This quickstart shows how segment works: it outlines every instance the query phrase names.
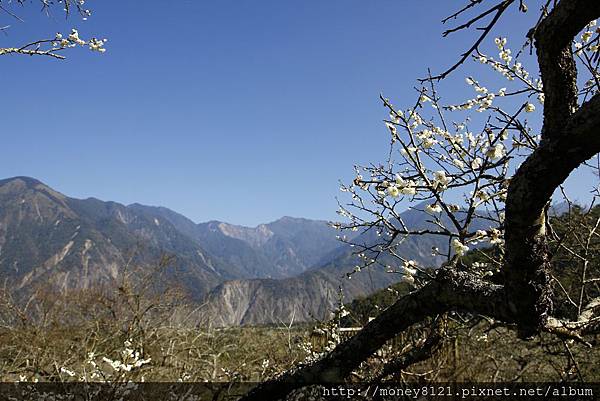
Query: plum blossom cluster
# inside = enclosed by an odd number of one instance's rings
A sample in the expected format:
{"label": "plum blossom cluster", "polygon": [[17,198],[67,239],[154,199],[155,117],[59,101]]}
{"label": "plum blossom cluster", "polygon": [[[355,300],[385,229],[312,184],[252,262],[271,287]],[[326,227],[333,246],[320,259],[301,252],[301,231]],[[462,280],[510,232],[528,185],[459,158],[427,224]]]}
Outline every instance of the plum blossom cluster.
{"label": "plum blossom cluster", "polygon": [[132,340],[130,339],[125,341],[124,345],[125,347],[122,351],[120,360],[113,360],[109,358],[105,357],[102,358],[103,361],[110,365],[112,369],[116,372],[131,372],[133,369],[141,367],[143,365],[150,363],[151,359],[150,358],[144,359],[142,356],[142,351],[131,348],[132,344]]}
{"label": "plum blossom cluster", "polygon": [[[425,235],[437,238],[447,237],[446,245],[434,247],[432,255],[436,257],[443,256],[449,261],[485,246],[503,247],[505,207],[511,175],[514,170],[512,162],[539,146],[539,138],[522,118],[530,113],[538,112],[544,102],[543,86],[540,79],[530,74],[508,46],[506,38],[500,37],[492,42],[498,51],[498,58],[479,53],[475,60],[479,63],[492,67],[509,81],[510,90],[505,87],[492,90],[472,76],[466,78],[466,83],[477,93],[474,97],[458,103],[442,104],[433,81],[426,81],[426,85],[418,89],[418,96],[414,106],[406,109],[398,109],[386,98],[380,97],[389,114],[384,123],[391,137],[389,156],[384,164],[355,167],[356,175],[351,185],[342,185],[340,189],[350,195],[349,203],[340,205],[339,214],[350,222],[335,224],[338,229],[376,233],[377,243],[356,243],[344,236],[339,237],[356,249],[356,254],[362,262],[354,268],[355,273],[372,266],[403,274],[403,280],[414,282],[414,262],[404,257],[401,246],[407,237]],[[422,212],[425,225],[413,226],[405,217],[407,202],[413,204],[411,213]],[[505,110],[504,104],[515,103],[503,100],[510,96],[524,98],[521,106],[515,111]],[[466,117],[455,117],[469,111],[490,114],[488,119]],[[390,258],[397,260],[396,268],[390,262]],[[483,225],[490,227],[485,230],[476,230]]]}
{"label": "plum blossom cluster", "polygon": [[[498,50],[498,60],[491,56],[480,53],[475,59],[479,62],[489,66],[499,73],[510,82],[514,83],[518,83],[523,86],[511,93],[507,93],[507,88],[501,88],[495,92],[489,91],[486,87],[482,86],[471,77],[466,78],[467,83],[473,86],[476,91],[484,94],[458,105],[454,105],[448,106],[454,110],[461,109],[466,110],[479,105],[477,111],[482,112],[491,107],[492,102],[496,96],[503,97],[509,95],[526,93],[535,95],[540,104],[544,103],[543,83],[539,77],[534,78],[521,62],[513,59],[512,50],[507,47],[507,39],[499,37],[493,40]],[[530,112],[535,111],[535,107],[530,101],[525,111]]]}
{"label": "plum blossom cluster", "polygon": [[[144,381],[144,377],[141,373],[141,368],[151,362],[151,358],[142,356],[144,355],[143,350],[132,346],[133,341],[129,339],[124,342],[123,349],[119,352],[120,358],[113,359],[103,356],[98,355],[93,351],[88,351],[82,365],[76,368],[67,366],[59,366],[55,367],[60,375],[60,381],[99,382],[109,382],[115,384],[115,394],[126,395],[132,390],[127,385],[134,381]],[[21,374],[14,379],[21,382],[37,382],[41,379],[34,374],[29,376]]]}
{"label": "plum blossom cluster", "polygon": [[388,195],[394,198],[400,197],[398,196],[403,195],[415,195],[417,190],[416,187],[419,184],[413,180],[409,179],[405,180],[400,175],[396,175],[396,179],[392,182],[384,181],[382,183],[382,187],[386,188],[386,192],[379,190],[378,193],[382,196]]}
{"label": "plum blossom cluster", "polygon": [[580,94],[583,99],[590,96],[597,94],[600,88],[600,73],[598,73],[597,62],[600,52],[600,27],[597,26],[597,20],[592,20],[579,35],[579,40],[573,41],[573,50],[579,65],[580,69],[588,74]]}
{"label": "plum blossom cluster", "polygon": [[472,77],[468,77],[464,79],[468,85],[472,86],[475,91],[481,94],[460,104],[447,106],[451,111],[462,110],[469,110],[475,108],[477,112],[482,112],[492,107],[494,99],[498,96],[504,96],[505,94],[506,88],[502,88],[496,93],[490,92],[487,87],[480,85],[478,81],[474,80]]}
{"label": "plum blossom cluster", "polygon": [[88,42],[80,38],[78,29],[72,29],[69,35],[64,35],[61,33],[57,33],[52,43],[52,50],[56,50],[55,51],[67,48],[71,48],[79,46],[88,46],[90,50],[102,53],[107,52],[104,46],[108,39],[103,39],[91,38]]}
{"label": "plum blossom cluster", "polygon": [[83,370],[85,371],[80,373],[62,366],[60,372],[64,374],[67,378],[80,381],[92,381],[99,382],[121,380],[128,380],[131,374],[143,366],[151,362],[151,358],[143,358],[143,350],[133,348],[131,339],[124,341],[124,347],[120,353],[120,358],[116,359],[112,359],[105,356],[101,357],[92,351],[88,352],[84,363],[90,367]]}
{"label": "plum blossom cluster", "polygon": [[[481,93],[474,98],[469,99],[459,104],[455,104],[447,106],[450,111],[465,110],[469,110],[474,109],[478,112],[483,112],[493,107],[494,100],[498,97],[505,97],[507,94],[507,88],[503,87],[494,92],[490,91],[487,87],[480,85],[481,84],[472,77],[468,77],[464,79],[468,85],[472,86],[475,91]],[[529,81],[528,83],[533,88],[533,84],[540,89],[531,89],[529,90],[537,92],[537,98],[540,104],[544,104],[544,95],[541,86],[541,80],[536,79],[535,81]],[[524,107],[524,111],[529,113],[535,111],[535,105],[528,101]],[[520,63],[516,63],[513,68],[517,73],[523,70]]]}
{"label": "plum blossom cluster", "polygon": [[405,260],[401,268],[402,278],[402,280],[411,284],[414,284],[415,280],[415,275],[417,274],[418,270],[418,265],[416,261],[412,260]]}
{"label": "plum blossom cluster", "polygon": [[496,228],[494,228],[488,231],[484,230],[477,230],[475,235],[470,241],[475,244],[479,243],[477,242],[489,241],[490,244],[495,245],[500,245],[504,243],[503,237],[503,232]]}
{"label": "plum blossom cluster", "polygon": [[[521,118],[541,110],[545,102],[543,82],[525,68],[520,52],[513,54],[505,37],[498,37],[493,43],[499,53],[496,57],[477,52],[476,61],[495,70],[508,80],[507,87],[492,90],[472,76],[465,78],[466,83],[477,93],[474,97],[461,102],[442,105],[432,81],[430,87],[419,87],[418,99],[413,107],[398,110],[386,97],[381,99],[390,113],[384,122],[391,136],[389,157],[384,164],[356,167],[356,177],[351,185],[342,185],[341,189],[352,197],[350,203],[340,206],[339,215],[348,219],[349,223],[337,223],[336,229],[375,232],[379,242],[375,245],[354,243],[345,236],[340,238],[355,248],[363,263],[355,268],[356,273],[366,266],[380,266],[390,272],[402,272],[404,279],[412,283],[414,266],[397,249],[407,237],[417,235],[449,236],[447,247],[433,247],[432,255],[451,258],[462,256],[483,246],[503,247],[504,243],[504,203],[507,199],[510,176],[514,170],[513,160],[527,155],[539,145],[540,137]],[[575,43],[573,52],[578,56],[581,62],[590,64],[591,77],[582,88],[581,96],[597,92],[600,77],[591,63],[598,51],[600,32],[593,20],[581,34],[580,41]],[[408,209],[426,214],[427,227],[411,227],[402,214],[409,202],[416,206]],[[475,129],[470,116],[456,119],[452,113],[470,111],[489,114],[489,118]],[[506,101],[508,97],[523,99],[518,110],[505,110],[505,105],[515,105],[514,101]],[[390,255],[398,260],[398,265],[380,261],[381,255]],[[483,222],[490,228],[473,230],[474,221],[478,227]],[[487,267],[473,264],[475,270]],[[501,265],[500,261],[492,260],[495,266]],[[434,111],[426,110],[426,106],[431,106]]]}
{"label": "plum blossom cluster", "polygon": [[598,34],[600,34],[600,28],[597,27],[597,20],[592,20],[586,27],[584,31],[581,33],[579,41],[575,41],[573,45],[576,54],[581,56],[586,50],[592,53],[597,53],[600,49],[598,38]]}
{"label": "plum blossom cluster", "polygon": [[463,256],[468,250],[469,252],[469,247],[461,242],[458,238],[454,238],[451,243],[454,253],[459,256]]}

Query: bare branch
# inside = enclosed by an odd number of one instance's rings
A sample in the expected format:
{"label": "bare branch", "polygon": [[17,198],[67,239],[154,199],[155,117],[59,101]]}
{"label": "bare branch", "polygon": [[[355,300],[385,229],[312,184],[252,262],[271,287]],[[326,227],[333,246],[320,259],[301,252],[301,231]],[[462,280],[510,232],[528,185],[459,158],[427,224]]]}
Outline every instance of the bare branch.
{"label": "bare branch", "polygon": [[477,51],[478,47],[488,35],[499,20],[502,15],[506,10],[515,0],[505,0],[483,13],[479,16],[474,18],[462,26],[448,31],[444,32],[444,36],[445,36],[454,31],[461,29],[468,28],[471,24],[495,11],[494,16],[491,21],[486,27],[482,29],[482,33],[470,48],[462,54],[460,59],[452,66],[439,75],[422,79],[419,81],[424,82],[430,80],[439,80],[443,79],[465,62],[473,52]]}

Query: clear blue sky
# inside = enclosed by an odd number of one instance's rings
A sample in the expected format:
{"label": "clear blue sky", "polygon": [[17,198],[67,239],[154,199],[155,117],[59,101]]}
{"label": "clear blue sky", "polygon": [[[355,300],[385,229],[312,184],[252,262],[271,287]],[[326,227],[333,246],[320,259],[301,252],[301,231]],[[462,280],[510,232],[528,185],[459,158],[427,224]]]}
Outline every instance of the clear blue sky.
{"label": "clear blue sky", "polygon": [[[1,15],[0,25],[12,25],[5,35],[0,35],[0,46],[8,46],[78,27],[83,39],[93,35],[109,38],[105,55],[79,50],[69,52],[67,61],[22,57],[0,57],[2,153],[0,160],[0,178],[21,175],[34,176],[69,196],[166,206],[197,221],[216,219],[250,226],[286,215],[335,220],[338,180],[351,178],[353,164],[384,160],[389,139],[381,120],[387,116],[377,97],[382,92],[399,104],[409,105],[414,99],[415,78],[423,76],[429,66],[436,72],[455,61],[457,54],[468,46],[473,33],[442,39],[440,20],[459,4],[451,1],[343,0],[260,0],[178,1],[88,0],[94,14],[88,21],[60,16],[46,18],[34,4],[23,9],[24,24]],[[470,69],[486,70],[471,63],[443,85],[455,97],[472,95],[463,78]],[[522,38],[534,16],[509,18],[497,33]]]}

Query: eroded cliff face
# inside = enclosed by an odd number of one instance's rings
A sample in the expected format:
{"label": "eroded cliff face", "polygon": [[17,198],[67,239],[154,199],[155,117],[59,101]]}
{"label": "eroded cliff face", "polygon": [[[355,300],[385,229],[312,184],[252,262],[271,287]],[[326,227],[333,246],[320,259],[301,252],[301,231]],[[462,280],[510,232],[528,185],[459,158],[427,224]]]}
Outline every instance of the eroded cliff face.
{"label": "eroded cliff face", "polygon": [[253,228],[240,226],[219,222],[217,226],[221,233],[229,237],[241,240],[256,248],[260,248],[268,241],[272,238],[274,234],[267,226],[263,224]]}
{"label": "eroded cliff face", "polygon": [[[359,261],[350,248],[345,248],[330,262],[291,278],[276,280],[263,279],[226,281],[210,292],[205,310],[214,324],[220,326],[274,324],[288,324],[292,322],[310,322],[329,318],[340,302],[349,302],[358,297],[365,296],[390,285],[401,279],[400,274],[392,274],[381,268],[365,270],[355,273],[350,280],[347,275]],[[403,244],[404,249],[424,266],[429,266],[428,262],[439,263],[430,255],[423,255],[414,248],[414,244]],[[434,241],[435,246],[443,247],[442,243]]]}
{"label": "eroded cliff face", "polygon": [[295,278],[280,280],[238,280],[226,282],[220,285],[211,293],[208,304],[205,309],[210,319],[211,323],[217,326],[253,325],[270,324],[288,324],[292,322],[307,322],[327,317],[337,304],[338,292],[335,283],[324,278],[311,277],[307,278]]}

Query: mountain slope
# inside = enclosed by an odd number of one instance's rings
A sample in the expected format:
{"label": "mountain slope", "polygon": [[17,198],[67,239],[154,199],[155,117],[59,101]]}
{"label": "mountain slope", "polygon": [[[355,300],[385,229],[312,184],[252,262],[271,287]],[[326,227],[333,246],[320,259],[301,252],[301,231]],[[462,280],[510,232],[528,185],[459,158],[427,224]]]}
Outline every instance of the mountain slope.
{"label": "mountain slope", "polygon": [[265,278],[284,278],[296,275],[310,268],[325,255],[341,245],[336,239],[337,232],[326,222],[299,218],[284,217],[274,222],[253,227],[247,227],[216,221],[197,224],[183,216],[163,207],[153,207],[136,204],[127,207],[154,218],[167,220],[180,232],[196,241],[213,256],[221,260],[229,269],[240,277]]}
{"label": "mountain slope", "polygon": [[75,287],[84,287],[115,279],[131,258],[137,264],[150,267],[156,264],[162,253],[178,255],[174,266],[185,279],[186,286],[193,296],[199,298],[221,281],[241,277],[230,271],[217,259],[209,255],[198,243],[181,233],[168,221],[151,218],[121,204],[93,199],[80,200],[67,197],[53,190],[39,181],[25,177],[0,181],[0,273],[15,282],[18,288],[23,288],[51,280],[64,286]]}
{"label": "mountain slope", "polygon": [[[321,256],[321,262],[298,276],[281,280],[242,280],[228,281],[220,285],[211,292],[207,309],[215,322],[224,325],[241,325],[289,323],[293,319],[297,321],[309,321],[315,319],[325,319],[339,302],[340,287],[344,303],[356,298],[368,295],[400,280],[402,275],[387,272],[382,266],[374,266],[353,274],[351,279],[347,279],[347,273],[353,271],[355,266],[362,264],[360,259],[353,254],[357,250],[349,245],[343,245]],[[444,257],[432,255],[432,248],[437,248],[444,254],[448,249],[447,237],[431,235],[417,235],[398,240],[396,253],[408,260],[413,260],[423,267],[437,267],[445,261]],[[402,219],[408,228],[417,230],[436,228],[428,220],[428,215],[421,211],[424,205],[417,205],[401,214]],[[372,246],[384,240],[373,229],[359,235],[351,241],[357,244]],[[398,260],[388,255],[382,255],[379,260],[383,265],[398,266]],[[488,228],[488,223],[479,219],[471,225],[474,230]]]}
{"label": "mountain slope", "polygon": [[[341,245],[336,239],[337,232],[324,221],[318,221],[298,218],[284,217],[274,222],[251,228],[214,221],[197,225],[195,236],[211,253],[224,259],[232,265],[244,265],[246,269],[255,273],[255,277],[280,278],[292,277],[309,269],[324,256]],[[251,267],[257,268],[259,265],[261,269],[252,271]]]}
{"label": "mountain slope", "polygon": [[335,239],[335,231],[322,221],[287,218],[253,228],[242,227],[220,222],[197,224],[183,216],[166,208],[135,204],[127,206],[113,202],[105,202],[94,198],[76,199],[65,196],[37,180],[26,177],[16,177],[0,181],[0,275],[9,279],[22,289],[50,281],[59,282],[62,286],[87,287],[116,279],[122,268],[130,262],[149,268],[155,265],[163,254],[176,255],[176,260],[172,266],[191,294],[198,300],[219,284],[227,280],[262,278],[286,278],[307,270],[313,262],[339,245]]}

